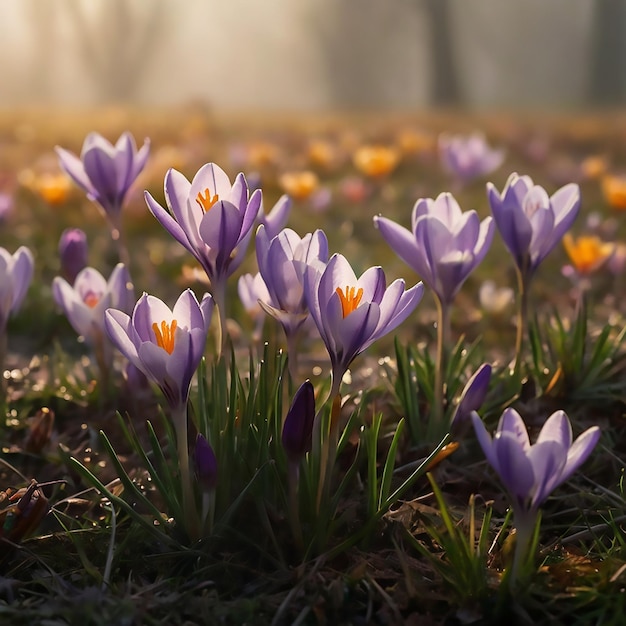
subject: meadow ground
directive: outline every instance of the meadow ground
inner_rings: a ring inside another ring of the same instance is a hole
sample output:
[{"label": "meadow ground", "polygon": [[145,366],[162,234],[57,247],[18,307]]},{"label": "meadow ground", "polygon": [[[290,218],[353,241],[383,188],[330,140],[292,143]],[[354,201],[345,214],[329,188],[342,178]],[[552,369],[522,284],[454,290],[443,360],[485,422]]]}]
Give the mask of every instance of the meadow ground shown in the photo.
[{"label": "meadow ground", "polygon": [[[34,253],[36,274],[21,308],[9,321],[5,367],[6,419],[1,427],[2,545],[0,553],[0,623],[15,624],[495,624],[505,623],[621,624],[626,594],[623,472],[625,455],[626,352],[623,347],[626,196],[626,116],[616,113],[547,115],[442,113],[299,115],[226,115],[195,104],[178,110],[0,111],[0,192],[8,203],[0,225],[0,245],[12,253],[23,244]],[[58,241],[66,227],[79,227],[88,234],[89,264],[107,276],[119,258],[102,213],[60,170],[55,145],[79,153],[85,136],[93,130],[114,141],[124,130],[151,141],[151,156],[127,198],[123,220],[136,296],[145,291],[171,304],[188,285],[200,296],[207,288],[192,256],[162,228],[145,206],[144,188],[165,205],[163,177],[172,166],[190,178],[206,162],[217,162],[232,176],[241,170],[263,193],[266,213],[285,191],[295,199],[287,224],[301,235],[321,227],[327,234],[330,252],[344,254],[359,274],[372,265],[382,265],[389,281],[402,276],[410,286],[420,278],[398,258],[374,226],[372,217],[383,214],[408,227],[414,201],[451,190],[463,210],[475,209],[482,219],[490,214],[484,183],[503,188],[510,173],[528,174],[550,194],[569,182],[579,183],[583,202],[571,234],[593,237],[611,253],[578,266],[559,243],[538,269],[529,294],[530,324],[519,380],[508,371],[515,356],[515,274],[512,259],[497,232],[486,258],[469,277],[454,300],[444,408],[449,419],[465,383],[482,362],[494,370],[480,414],[491,432],[506,406],[518,410],[534,438],[550,413],[563,409],[573,422],[574,437],[593,424],[601,427],[601,440],[585,465],[544,503],[535,556],[522,584],[511,585],[506,573],[516,541],[507,496],[469,428],[417,476],[411,473],[437,447],[447,427],[432,427],[437,310],[428,289],[413,315],[355,359],[343,381],[341,410],[329,416],[340,421],[337,457],[327,491],[317,492],[311,464],[302,465],[297,524],[290,506],[289,466],[280,449],[280,426],[295,390],[308,377],[314,384],[318,408],[329,391],[329,358],[314,330],[301,337],[296,375],[287,375],[281,328],[268,318],[260,334],[237,296],[237,276],[257,271],[253,245],[228,285],[229,358],[215,362],[212,337],[191,394],[191,430],[208,430],[220,460],[210,531],[192,541],[185,535],[176,493],[176,455],[159,393],[124,379],[121,354],[105,382],[89,349],[55,305],[50,284],[60,272]],[[493,173],[462,184],[442,168],[436,145],[440,133],[469,133],[483,131],[491,145],[506,149],[505,162]],[[391,165],[363,163],[356,154],[369,145],[391,149]],[[45,484],[36,493],[44,507],[12,495],[32,479]],[[494,281],[496,294],[485,290],[485,282]]]}]

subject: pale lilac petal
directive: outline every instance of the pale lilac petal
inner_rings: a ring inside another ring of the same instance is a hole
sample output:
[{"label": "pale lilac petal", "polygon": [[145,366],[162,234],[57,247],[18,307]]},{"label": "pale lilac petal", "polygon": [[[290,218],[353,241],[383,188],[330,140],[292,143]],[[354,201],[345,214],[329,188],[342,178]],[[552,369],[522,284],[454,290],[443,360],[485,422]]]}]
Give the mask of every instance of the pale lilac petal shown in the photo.
[{"label": "pale lilac petal", "polygon": [[181,293],[172,310],[172,318],[177,321],[178,326],[188,329],[202,327],[204,324],[204,318],[201,311],[196,297],[192,290],[188,288]]},{"label": "pale lilac petal", "polygon": [[430,278],[430,272],[423,262],[421,254],[416,243],[416,239],[413,233],[389,219],[381,216],[375,216],[374,223],[388,244],[401,260],[423,277]]},{"label": "pale lilac petal", "polygon": [[542,441],[535,443],[528,452],[528,458],[532,464],[535,477],[535,482],[534,491],[532,499],[532,506],[537,507],[547,498],[559,482],[559,478],[565,465],[567,454],[567,448],[564,447],[561,442],[555,439],[546,439]]},{"label": "pale lilac petal", "polygon": [[492,445],[494,457],[497,463],[497,470],[501,480],[513,497],[523,502],[531,496],[535,480],[533,467],[521,442],[514,432],[508,431],[498,431],[494,437]]},{"label": "pale lilac petal", "polygon": [[530,449],[530,443],[527,429],[523,420],[517,411],[512,408],[506,408],[499,421],[497,429],[498,432],[509,432],[517,439],[522,449],[526,452]]},{"label": "pale lilac petal", "polygon": [[28,248],[21,246],[14,254],[12,258],[13,266],[12,270],[13,278],[12,277],[13,287],[12,300],[10,306],[10,311],[15,312],[20,308],[32,281],[34,270],[34,261],[32,253]]},{"label": "pale lilac petal", "polygon": [[73,179],[76,184],[89,194],[93,195],[96,193],[94,188],[86,173],[82,162],[77,156],[66,150],[58,146],[54,148],[59,158],[60,164],[63,170]]},{"label": "pale lilac petal", "polygon": [[555,412],[547,419],[542,428],[537,439],[536,443],[540,443],[544,441],[557,441],[565,450],[569,450],[572,444],[572,430],[570,422],[564,411],[560,410]]},{"label": "pale lilac petal", "polygon": [[356,282],[356,289],[363,288],[362,301],[370,301],[380,303],[386,291],[386,278],[382,267],[378,266],[374,266],[367,269]]},{"label": "pale lilac petal", "polygon": [[210,254],[215,264],[217,274],[226,275],[233,250],[238,242],[241,230],[242,215],[234,205],[228,202],[218,201],[203,217],[199,229],[199,233],[203,241],[211,250]]},{"label": "pale lilac petal", "polygon": [[135,306],[132,316],[133,324],[139,338],[144,342],[155,342],[155,336],[153,323],[160,325],[163,320],[170,325],[173,318],[172,312],[167,305],[157,298],[151,295],[144,293]]},{"label": "pale lilac petal", "polygon": [[474,412],[471,415],[472,422],[476,436],[488,462],[495,471],[499,473],[499,468],[498,461],[493,450],[493,443],[491,435],[487,431],[483,421],[478,414]]},{"label": "pale lilac petal", "polygon": [[111,341],[123,355],[145,374],[147,373],[138,355],[137,347],[139,344],[139,339],[131,322],[130,316],[123,312],[115,309],[109,309],[105,311],[105,329]]},{"label": "pale lilac petal", "polygon": [[198,170],[191,183],[190,190],[188,196],[191,201],[195,201],[199,194],[205,195],[207,189],[209,192],[210,196],[218,195],[218,200],[226,201],[230,201],[232,187],[228,176],[216,163],[207,163]]},{"label": "pale lilac petal", "polygon": [[600,429],[596,426],[588,429],[579,436],[574,442],[567,454],[567,459],[559,480],[557,484],[561,484],[570,478],[573,473],[585,462],[597,444],[601,434]]},{"label": "pale lilac petal", "polygon": [[144,197],[147,205],[150,211],[160,224],[180,243],[195,256],[197,251],[190,243],[188,238],[183,229],[175,219],[158,203],[154,199],[148,191],[144,191]]}]

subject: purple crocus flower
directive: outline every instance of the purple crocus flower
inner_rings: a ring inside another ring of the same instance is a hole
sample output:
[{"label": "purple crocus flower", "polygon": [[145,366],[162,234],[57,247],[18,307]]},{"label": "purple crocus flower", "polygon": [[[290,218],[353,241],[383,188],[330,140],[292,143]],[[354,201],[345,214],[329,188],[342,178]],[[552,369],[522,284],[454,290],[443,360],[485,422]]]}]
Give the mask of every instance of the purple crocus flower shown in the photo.
[{"label": "purple crocus flower", "polygon": [[87,266],[88,248],[87,237],[84,231],[78,228],[69,228],[64,230],[60,238],[58,248],[62,273],[69,283],[74,283],[79,272]]},{"label": "purple crocus flower", "polygon": [[238,295],[245,309],[252,318],[256,320],[260,317],[264,317],[265,313],[264,309],[259,305],[259,300],[266,302],[270,302],[270,296],[266,285],[260,273],[254,274],[247,273],[239,277],[238,284]]},{"label": "purple crocus flower", "polygon": [[7,192],[0,192],[0,224],[5,222],[9,215],[13,212],[15,204],[13,195]]},{"label": "purple crocus flower", "polygon": [[478,440],[489,463],[498,474],[509,495],[514,512],[517,531],[517,542],[513,570],[514,577],[528,550],[533,531],[538,519],[539,507],[557,487],[566,481],[588,458],[600,438],[600,429],[596,426],[587,429],[573,443],[571,423],[563,410],[555,411],[546,421],[535,443],[531,446],[525,424],[517,411],[508,407],[502,414],[494,438],[490,436],[479,416],[474,412],[471,417]]},{"label": "purple crocus flower", "polygon": [[378,216],[374,217],[374,222],[387,242],[401,259],[419,274],[424,281],[435,293],[442,304],[446,305],[450,303],[468,276],[483,259],[486,254],[493,239],[494,229],[492,218],[488,217],[481,222],[475,210],[462,212],[455,198],[449,193],[441,193],[435,200],[422,198],[417,201],[413,209],[411,231],[384,217]]},{"label": "purple crocus flower", "polygon": [[215,163],[209,163],[200,168],[190,183],[178,170],[170,169],[166,174],[164,184],[166,201],[169,211],[164,208],[146,191],[145,198],[151,212],[173,237],[195,256],[205,271],[210,282],[210,291],[217,305],[219,315],[218,348],[220,355],[225,346],[226,330],[225,300],[226,281],[243,260],[262,201],[261,191],[257,190],[250,195],[245,176],[240,172],[232,185],[227,174]]},{"label": "purple crocus flower", "polygon": [[535,185],[529,176],[523,176],[513,173],[508,179],[501,194],[492,183],[487,183],[487,194],[496,225],[519,270],[525,278],[530,278],[541,262],[555,246],[570,227],[578,214],[581,200],[579,185],[571,183],[561,188],[550,197],[542,187]]},{"label": "purple crocus flower", "polygon": [[262,340],[262,331],[266,315],[265,311],[259,303],[260,301],[267,302],[271,300],[267,287],[260,273],[253,275],[248,273],[241,276],[238,281],[238,294],[241,301],[247,312],[253,320],[255,324],[252,337],[255,342]]},{"label": "purple crocus flower", "polygon": [[325,264],[328,260],[328,243],[325,233],[319,229],[301,238],[296,232],[290,229],[284,229],[276,236],[270,239],[265,227],[260,225],[256,235],[256,249],[259,271],[267,288],[270,300],[260,300],[260,304],[265,311],[281,323],[288,339],[300,328],[308,316],[309,312],[304,293],[304,282],[307,269],[313,264]]},{"label": "purple crocus flower", "polygon": [[285,419],[282,432],[282,444],[289,460],[293,464],[299,463],[306,453],[310,452],[312,448],[312,433],[315,416],[315,399],[313,386],[310,380],[306,380],[299,388],[295,394]]},{"label": "purple crocus flower", "polygon": [[161,389],[171,408],[177,413],[186,406],[191,380],[204,352],[214,300],[207,293],[199,303],[191,289],[187,289],[180,296],[172,309],[156,297],[144,293],[135,306],[131,316],[118,309],[108,308],[105,314],[105,328],[112,342],[130,361]]},{"label": "purple crocus flower", "polygon": [[466,183],[476,178],[490,174],[501,166],[505,157],[505,151],[501,149],[492,149],[487,143],[483,134],[477,132],[468,136],[441,134],[438,140],[439,153],[444,169],[461,183]]},{"label": "purple crocus flower", "polygon": [[166,174],[164,184],[166,200],[169,212],[156,202],[149,192],[145,193],[146,202],[151,212],[173,237],[195,256],[205,271],[211,283],[211,288],[214,292],[236,268],[233,261],[239,249],[247,244],[261,204],[261,193],[259,189],[250,196],[245,176],[240,173],[232,184],[226,173],[214,163],[203,165],[190,183],[178,170],[170,169]]},{"label": "purple crocus flower", "polygon": [[150,143],[147,138],[142,147],[138,150],[133,136],[127,131],[122,134],[114,146],[98,133],[92,132],[85,138],[80,157],[58,146],[55,149],[60,160],[60,165],[76,184],[86,192],[89,198],[100,205],[113,224],[118,225],[120,212],[129,188],[143,169],[149,155]]},{"label": "purple crocus flower", "polygon": [[218,468],[217,459],[211,446],[202,434],[198,433],[196,437],[194,456],[195,466],[195,473],[198,481],[204,491],[209,492],[214,490],[217,484],[218,472]]},{"label": "purple crocus flower", "polygon": [[120,262],[114,269],[107,281],[98,270],[91,267],[85,267],[78,274],[72,286],[64,278],[56,277],[52,284],[52,291],[55,302],[64,312],[75,331],[93,345],[98,342],[105,332],[105,311],[111,307],[120,308],[125,311],[129,309],[129,292],[130,278],[127,268]]},{"label": "purple crocus flower", "polygon": [[285,228],[293,204],[292,200],[287,194],[283,194],[267,214],[264,212],[263,207],[261,207],[258,220],[265,228],[267,236],[271,241],[279,232]]},{"label": "purple crocus flower", "polygon": [[348,262],[341,254],[334,254],[325,266],[321,263],[311,266],[305,278],[305,295],[311,315],[328,350],[332,367],[333,386],[331,397],[336,396],[342,378],[353,359],[378,339],[395,329],[413,312],[423,296],[423,284],[419,283],[405,291],[405,282],[399,278],[387,287],[385,275],[381,267],[370,267],[358,279]]},{"label": "purple crocus flower", "polygon": [[0,333],[5,331],[9,317],[20,308],[32,280],[34,269],[34,260],[32,254],[28,248],[21,246],[12,256],[5,248],[0,248]]},{"label": "purple crocus flower", "polygon": [[463,390],[458,404],[451,421],[451,432],[453,436],[457,438],[463,434],[470,422],[472,416],[482,405],[487,395],[491,378],[492,368],[490,364],[485,363],[480,366],[467,382]]},{"label": "purple crocus flower", "polygon": [[472,415],[473,424],[478,440],[489,463],[498,474],[509,494],[514,508],[518,511],[537,511],[553,490],[568,479],[588,457],[597,443],[600,436],[600,429],[596,426],[589,428],[572,443],[572,430],[570,422],[564,411],[560,410],[552,414],[546,421],[535,443],[531,446],[525,424],[517,411],[508,407],[501,416],[495,435],[492,439],[479,416]]}]

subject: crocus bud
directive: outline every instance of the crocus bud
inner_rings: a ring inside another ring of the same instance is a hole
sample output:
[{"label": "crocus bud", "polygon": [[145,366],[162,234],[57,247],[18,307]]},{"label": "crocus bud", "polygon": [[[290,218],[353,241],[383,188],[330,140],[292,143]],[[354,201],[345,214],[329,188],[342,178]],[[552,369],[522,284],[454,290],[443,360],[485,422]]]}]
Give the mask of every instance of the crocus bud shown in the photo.
[{"label": "crocus bud", "polygon": [[294,397],[284,422],[282,434],[282,445],[290,461],[297,463],[312,447],[312,432],[315,415],[315,399],[313,386],[310,380],[306,380],[299,388]]},{"label": "crocus bud", "polygon": [[73,284],[79,272],[87,266],[87,255],[88,251],[86,234],[81,229],[75,228],[69,228],[64,230],[60,238],[58,247],[61,264],[62,273],[69,283]]},{"label": "crocus bud", "polygon": [[450,429],[453,437],[458,438],[464,434],[465,430],[469,427],[471,420],[471,414],[479,409],[484,401],[488,391],[492,369],[490,364],[483,364],[479,368],[472,376],[466,384],[461,395],[460,401],[452,418]]},{"label": "crocus bud", "polygon": [[214,451],[206,439],[202,434],[198,433],[196,439],[194,455],[195,467],[196,476],[203,490],[208,491],[214,490],[217,484],[217,460]]}]

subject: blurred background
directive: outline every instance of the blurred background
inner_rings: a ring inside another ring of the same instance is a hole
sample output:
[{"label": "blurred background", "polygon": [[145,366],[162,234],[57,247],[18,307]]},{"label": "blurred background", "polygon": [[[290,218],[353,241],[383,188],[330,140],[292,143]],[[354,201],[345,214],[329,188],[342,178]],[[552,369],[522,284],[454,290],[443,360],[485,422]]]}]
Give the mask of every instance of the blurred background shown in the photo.
[{"label": "blurred background", "polygon": [[598,105],[620,105],[626,96],[626,3],[616,0],[397,0],[184,0],[0,0],[0,106],[133,104],[161,106],[198,102],[219,109],[316,111],[346,109],[409,109],[435,106],[575,109]]}]

